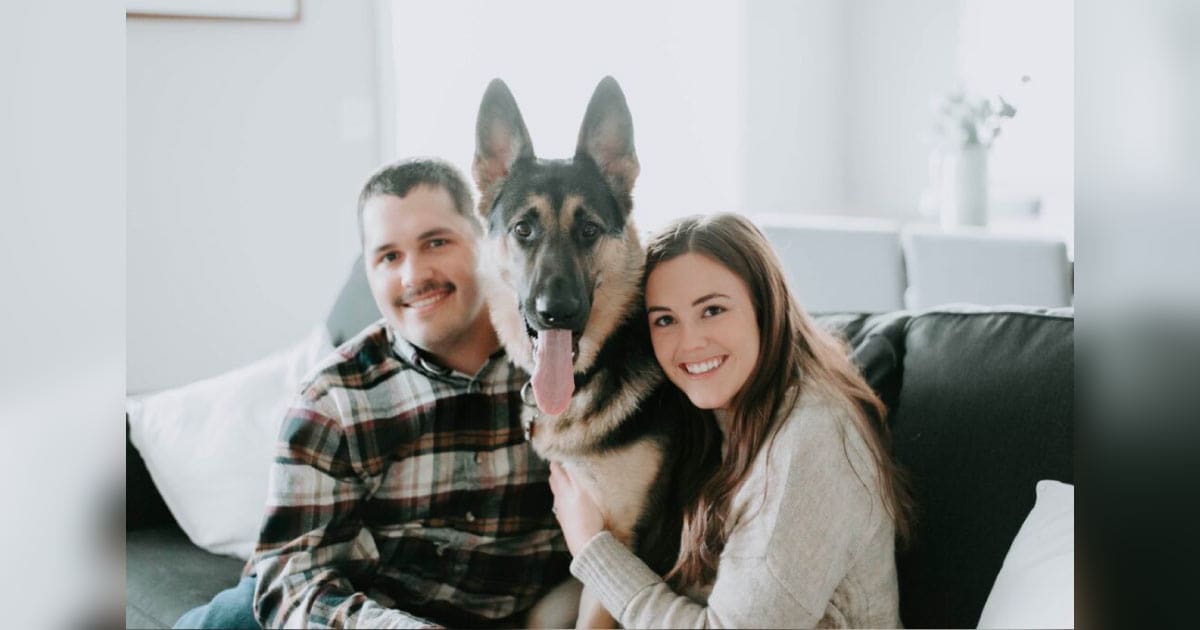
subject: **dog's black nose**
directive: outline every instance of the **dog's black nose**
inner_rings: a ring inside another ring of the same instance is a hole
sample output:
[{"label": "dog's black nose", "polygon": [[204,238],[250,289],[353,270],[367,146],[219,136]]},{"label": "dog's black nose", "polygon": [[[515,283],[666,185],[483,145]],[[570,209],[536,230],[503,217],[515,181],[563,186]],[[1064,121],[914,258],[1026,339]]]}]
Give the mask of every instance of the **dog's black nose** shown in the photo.
[{"label": "dog's black nose", "polygon": [[581,309],[581,302],[577,297],[569,295],[552,296],[542,295],[535,300],[535,309],[541,322],[551,328],[570,328],[575,324]]}]

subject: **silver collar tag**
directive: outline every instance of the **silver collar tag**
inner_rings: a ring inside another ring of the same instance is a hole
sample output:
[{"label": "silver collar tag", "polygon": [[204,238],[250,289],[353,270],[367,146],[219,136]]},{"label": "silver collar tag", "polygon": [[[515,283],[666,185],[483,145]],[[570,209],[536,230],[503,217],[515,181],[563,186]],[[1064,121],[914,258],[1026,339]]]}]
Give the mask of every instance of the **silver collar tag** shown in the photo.
[{"label": "silver collar tag", "polygon": [[532,410],[522,419],[525,440],[528,441],[532,439],[535,423],[539,413],[532,390],[532,380],[525,383],[521,390],[521,397],[523,404]]}]

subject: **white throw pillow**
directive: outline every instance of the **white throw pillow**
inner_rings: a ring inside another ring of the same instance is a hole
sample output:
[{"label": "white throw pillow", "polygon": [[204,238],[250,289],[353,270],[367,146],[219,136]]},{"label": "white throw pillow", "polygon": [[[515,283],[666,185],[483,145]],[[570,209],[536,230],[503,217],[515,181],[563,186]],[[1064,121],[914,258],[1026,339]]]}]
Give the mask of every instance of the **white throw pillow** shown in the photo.
[{"label": "white throw pillow", "polygon": [[246,558],[253,552],[265,507],[269,471],[283,417],[303,378],[316,363],[333,350],[325,325],[320,325],[295,346],[228,373],[173,389],[126,400],[131,442],[140,453],[153,480],[173,516],[193,543],[213,553]]},{"label": "white throw pillow", "polygon": [[978,628],[1074,628],[1074,518],[1074,487],[1057,481],[1041,480],[1036,485],[1037,500],[1034,507],[1024,522],[1008,552],[981,614]]}]

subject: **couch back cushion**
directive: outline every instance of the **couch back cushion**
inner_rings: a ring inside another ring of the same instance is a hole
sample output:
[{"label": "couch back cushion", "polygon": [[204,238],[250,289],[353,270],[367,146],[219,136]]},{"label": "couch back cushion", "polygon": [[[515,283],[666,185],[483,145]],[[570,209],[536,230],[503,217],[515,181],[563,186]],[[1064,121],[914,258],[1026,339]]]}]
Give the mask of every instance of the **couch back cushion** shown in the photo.
[{"label": "couch back cushion", "polygon": [[361,253],[354,262],[326,320],[326,325],[332,345],[336,347],[353,337],[369,325],[379,320],[382,316],[371,294],[364,267],[363,257]]},{"label": "couch back cushion", "polygon": [[847,221],[847,217],[837,217],[835,222],[819,217],[789,214],[757,214],[752,217],[769,241],[783,264],[791,290],[810,313],[828,313],[858,310],[869,312],[886,312],[904,308],[905,272],[899,229],[890,221],[863,219]]},{"label": "couch back cushion", "polygon": [[897,555],[902,623],[907,627],[975,627],[1006,552],[1036,500],[1036,482],[1046,478],[1073,484],[1073,427],[1074,411],[1073,316],[1070,311],[979,309],[965,309],[919,312],[905,322],[900,394],[890,414],[895,456],[909,474],[917,509],[913,541]]},{"label": "couch back cushion", "polygon": [[862,373],[865,379],[889,410],[897,405],[901,385],[904,336],[911,313],[903,311],[875,314],[853,313],[838,313],[820,314],[812,317],[818,325],[846,342],[849,356]]}]

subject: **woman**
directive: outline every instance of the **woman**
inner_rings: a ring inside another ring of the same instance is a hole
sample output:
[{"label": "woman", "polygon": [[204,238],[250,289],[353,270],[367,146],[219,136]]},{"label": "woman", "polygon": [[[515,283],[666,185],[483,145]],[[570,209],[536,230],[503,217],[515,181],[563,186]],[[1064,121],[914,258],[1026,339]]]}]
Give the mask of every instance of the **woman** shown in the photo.
[{"label": "woman", "polygon": [[789,293],[781,266],[761,232],[741,216],[726,214],[682,219],[653,239],[648,248],[644,282],[647,322],[655,355],[669,380],[697,407],[714,413],[723,438],[721,464],[685,512],[679,560],[664,581],[608,533],[595,503],[576,487],[562,466],[552,466],[551,486],[555,494],[555,511],[574,559],[570,569],[624,627],[899,627],[894,540],[907,534],[908,495],[888,451],[883,405],[847,358],[844,347],[813,324]]}]

